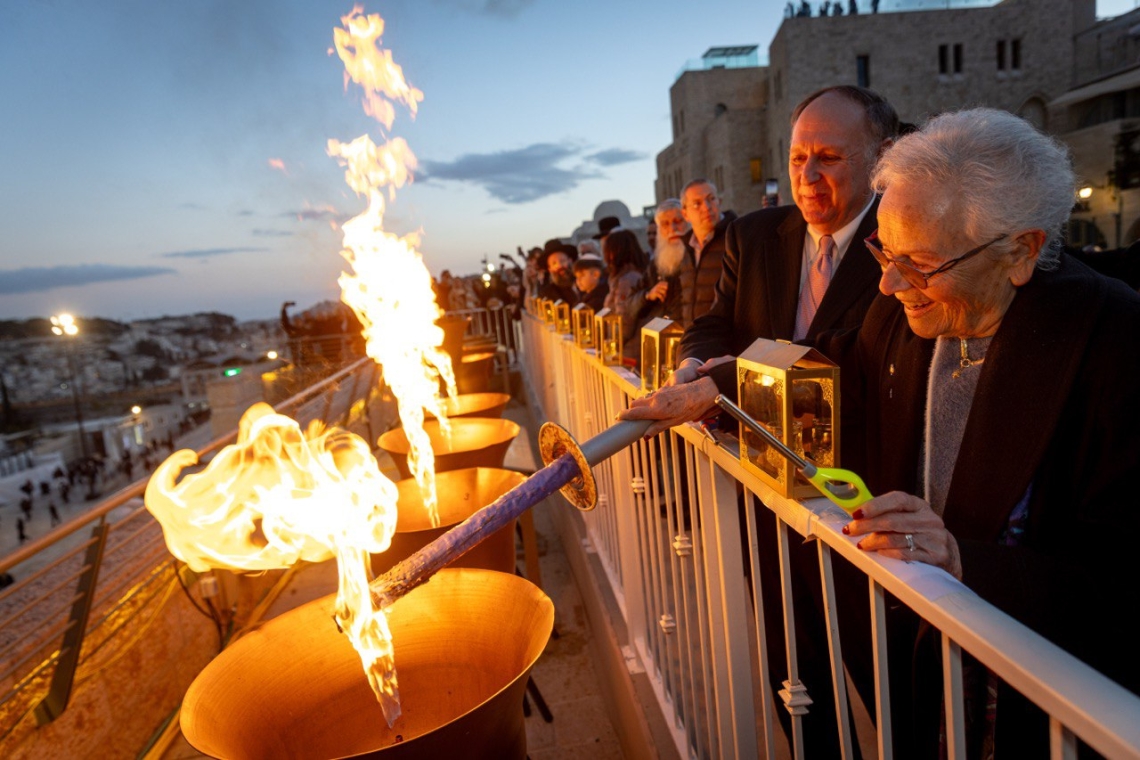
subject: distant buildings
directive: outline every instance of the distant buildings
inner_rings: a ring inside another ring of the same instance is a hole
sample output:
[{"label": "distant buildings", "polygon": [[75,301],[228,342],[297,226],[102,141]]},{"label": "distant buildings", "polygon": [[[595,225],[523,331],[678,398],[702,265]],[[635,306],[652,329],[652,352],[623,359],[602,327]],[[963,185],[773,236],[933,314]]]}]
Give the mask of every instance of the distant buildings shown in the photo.
[{"label": "distant buildings", "polygon": [[768,48],[766,65],[759,54],[740,55],[749,48],[713,48],[704,55],[708,65],[684,69],[670,90],[674,141],[657,155],[656,200],[675,197],[686,181],[701,176],[714,180],[726,207],[744,213],[760,207],[767,179],[776,182],[782,203],[791,201],[786,166],[791,110],[804,96],[821,87],[842,83],[872,87],[890,100],[904,121],[918,124],[941,111],[981,105],[1012,111],[1070,144],[1077,172],[1092,193],[1075,217],[1074,243],[1125,244],[1140,237],[1140,198],[1132,187],[1140,187],[1140,10],[1098,23],[1095,0],[1007,0],[980,7],[948,7],[889,13],[785,18]]}]

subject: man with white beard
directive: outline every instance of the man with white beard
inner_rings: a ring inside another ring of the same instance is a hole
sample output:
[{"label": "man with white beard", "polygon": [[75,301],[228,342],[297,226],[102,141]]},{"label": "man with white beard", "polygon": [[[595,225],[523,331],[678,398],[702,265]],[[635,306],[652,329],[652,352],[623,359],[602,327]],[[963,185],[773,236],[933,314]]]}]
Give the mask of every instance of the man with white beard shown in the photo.
[{"label": "man with white beard", "polygon": [[678,274],[688,250],[685,240],[690,233],[690,226],[683,216],[680,200],[671,198],[659,204],[654,215],[657,228],[656,244],[648,271],[648,288],[635,295],[634,299],[642,301],[636,310],[639,325],[658,317],[665,317],[678,322],[682,322],[683,300],[682,287]]}]

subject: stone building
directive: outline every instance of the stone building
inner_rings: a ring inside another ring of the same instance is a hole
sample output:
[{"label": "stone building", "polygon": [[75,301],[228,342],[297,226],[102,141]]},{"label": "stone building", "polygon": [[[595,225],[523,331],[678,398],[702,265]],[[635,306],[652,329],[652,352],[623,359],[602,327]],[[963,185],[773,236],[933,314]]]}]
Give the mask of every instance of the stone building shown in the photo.
[{"label": "stone building", "polygon": [[[673,143],[658,156],[657,199],[693,176],[720,171],[727,179],[727,190],[736,192],[742,177],[753,191],[734,195],[729,206],[741,214],[760,208],[765,178],[777,180],[781,203],[791,202],[786,165],[791,111],[804,96],[819,88],[840,83],[868,86],[889,98],[905,122],[919,123],[940,111],[982,105],[1008,110],[1051,132],[1058,133],[1055,110],[1048,105],[1072,88],[1077,69],[1074,42],[1097,27],[1094,0],[1006,0],[972,7],[903,10],[889,13],[785,18],[768,48],[768,64],[740,72],[728,68],[684,73],[670,90],[674,121],[684,112],[698,134],[688,134],[675,126]],[[734,103],[741,111],[738,124],[716,125],[716,104],[723,102],[732,115]],[[734,134],[736,127],[751,134]]]},{"label": "stone building", "polygon": [[741,212],[758,208],[764,193],[764,177],[774,176],[772,167],[763,166],[764,148],[766,144],[765,110],[768,97],[767,69],[759,65],[756,45],[732,48],[711,48],[695,65],[687,66],[670,89],[673,143],[657,155],[656,202],[678,196],[687,181],[700,177],[713,181],[718,188],[722,208]]},{"label": "stone building", "polygon": [[1096,23],[1074,36],[1074,78],[1072,89],[1048,103],[1049,125],[1071,147],[1076,173],[1083,192],[1070,226],[1070,241],[1076,245],[1099,245],[1103,247],[1120,247],[1140,239],[1140,9]]}]

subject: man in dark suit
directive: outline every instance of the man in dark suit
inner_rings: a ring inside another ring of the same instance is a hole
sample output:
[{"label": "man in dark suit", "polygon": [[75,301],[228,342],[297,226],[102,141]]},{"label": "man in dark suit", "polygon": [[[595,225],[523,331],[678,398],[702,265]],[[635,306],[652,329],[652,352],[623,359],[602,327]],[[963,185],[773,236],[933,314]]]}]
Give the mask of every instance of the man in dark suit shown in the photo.
[{"label": "man in dark suit", "polygon": [[[893,142],[899,124],[895,111],[878,93],[852,86],[837,86],[811,93],[793,110],[789,170],[794,206],[764,209],[739,218],[728,228],[723,268],[712,309],[686,329],[682,342],[682,360],[671,385],[633,403],[620,418],[656,420],[646,433],[652,435],[683,422],[700,419],[718,410],[713,401],[719,393],[736,398],[735,358],[757,338],[809,341],[821,332],[860,325],[876,295],[882,270],[863,243],[876,228],[877,202],[869,179],[880,153]],[[820,571],[814,566],[815,546],[791,547],[791,562],[798,579],[791,585],[797,622],[798,683],[817,704],[802,718],[804,754],[809,757],[837,757],[838,718],[829,705],[833,687],[826,637],[813,634],[826,629],[814,603]],[[762,566],[756,584],[764,600],[770,685],[775,694],[790,676],[783,652],[781,589],[774,519],[757,521],[756,550]],[[776,710],[787,736],[792,736],[790,713]]]},{"label": "man in dark suit", "polygon": [[881,270],[862,242],[876,229],[875,198],[870,186],[870,173],[880,152],[893,141],[899,123],[894,109],[880,95],[864,88],[845,86],[829,87],[809,95],[793,110],[789,168],[794,205],[757,211],[740,218],[728,227],[723,268],[712,309],[687,328],[682,342],[682,359],[670,386],[637,401],[621,415],[623,419],[657,419],[647,432],[652,435],[684,422],[699,419],[716,408],[712,402],[719,392],[735,397],[735,364],[720,359],[738,355],[757,338],[809,340],[822,331],[859,325],[876,293]]}]

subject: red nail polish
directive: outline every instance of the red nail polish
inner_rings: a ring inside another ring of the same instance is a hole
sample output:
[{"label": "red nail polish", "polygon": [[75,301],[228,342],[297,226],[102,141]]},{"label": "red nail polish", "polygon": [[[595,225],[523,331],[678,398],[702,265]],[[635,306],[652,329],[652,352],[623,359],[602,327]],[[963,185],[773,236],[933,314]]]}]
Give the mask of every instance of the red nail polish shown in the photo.
[{"label": "red nail polish", "polygon": [[856,509],[852,514],[853,519],[859,520],[864,518],[863,509]]},{"label": "red nail polish", "polygon": [[849,535],[850,531],[849,530],[849,526],[845,524],[842,528],[842,533],[845,534]]},{"label": "red nail polish", "polygon": [[857,543],[857,548],[859,549],[863,549],[862,545],[862,541],[861,541]]}]

